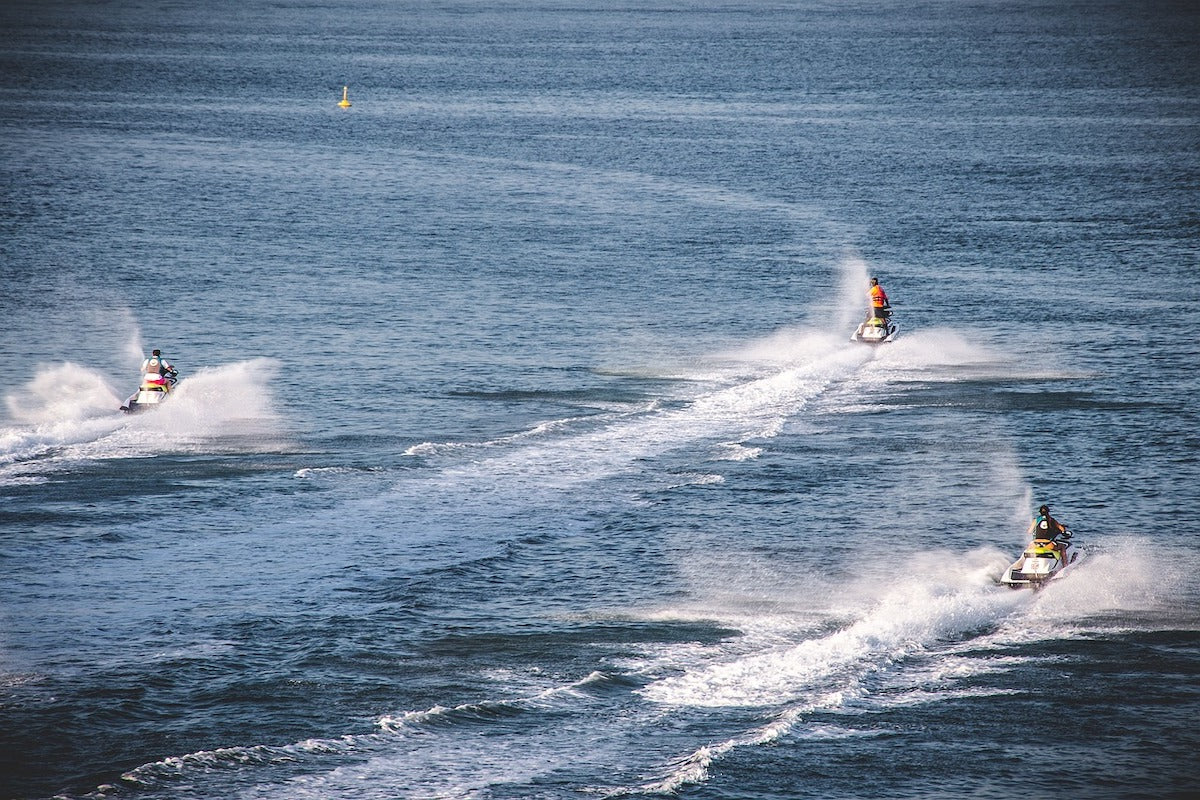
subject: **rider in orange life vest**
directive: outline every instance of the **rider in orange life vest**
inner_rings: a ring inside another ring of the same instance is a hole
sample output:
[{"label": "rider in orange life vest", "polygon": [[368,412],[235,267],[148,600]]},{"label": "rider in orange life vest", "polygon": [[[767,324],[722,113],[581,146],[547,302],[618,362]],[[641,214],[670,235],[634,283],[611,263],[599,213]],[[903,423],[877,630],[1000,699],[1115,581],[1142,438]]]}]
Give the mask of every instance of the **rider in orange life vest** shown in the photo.
[{"label": "rider in orange life vest", "polygon": [[891,312],[889,300],[885,292],[876,277],[871,277],[870,282],[869,295],[872,307],[873,316],[885,319],[890,316]]},{"label": "rider in orange life vest", "polygon": [[1038,510],[1038,515],[1030,524],[1027,534],[1035,538],[1050,541],[1060,554],[1066,554],[1060,542],[1056,541],[1059,536],[1066,532],[1067,528],[1051,516],[1047,505],[1042,505]]}]

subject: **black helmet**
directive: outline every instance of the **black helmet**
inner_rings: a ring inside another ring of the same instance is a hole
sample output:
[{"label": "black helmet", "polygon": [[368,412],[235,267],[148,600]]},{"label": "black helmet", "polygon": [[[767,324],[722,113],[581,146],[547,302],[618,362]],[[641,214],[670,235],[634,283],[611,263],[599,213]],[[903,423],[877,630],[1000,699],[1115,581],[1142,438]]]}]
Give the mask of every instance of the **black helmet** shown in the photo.
[{"label": "black helmet", "polygon": [[153,356],[158,356],[161,354],[159,349],[155,349],[151,352]]},{"label": "black helmet", "polygon": [[1049,515],[1049,508],[1046,504],[1039,507],[1039,513],[1043,515]]}]

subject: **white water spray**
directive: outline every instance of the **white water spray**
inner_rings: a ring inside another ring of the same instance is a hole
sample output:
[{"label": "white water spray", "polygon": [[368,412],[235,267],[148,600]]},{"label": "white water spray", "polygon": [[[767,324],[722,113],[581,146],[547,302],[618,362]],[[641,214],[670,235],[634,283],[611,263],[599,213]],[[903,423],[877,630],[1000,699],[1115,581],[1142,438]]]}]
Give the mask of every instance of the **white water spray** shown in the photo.
[{"label": "white water spray", "polygon": [[5,398],[6,406],[12,419],[20,423],[39,425],[74,422],[110,413],[120,405],[120,400],[101,375],[71,363],[64,363],[39,369],[33,380],[25,386]]},{"label": "white water spray", "polygon": [[266,358],[202,370],[181,380],[171,398],[158,409],[130,415],[120,414],[119,407],[123,402],[99,373],[71,363],[44,368],[28,384],[4,398],[14,424],[0,429],[0,482],[27,482],[42,473],[78,461],[146,456],[170,452],[210,451],[219,440],[221,450],[275,448],[282,446],[282,421],[275,408],[271,386],[278,364]]}]

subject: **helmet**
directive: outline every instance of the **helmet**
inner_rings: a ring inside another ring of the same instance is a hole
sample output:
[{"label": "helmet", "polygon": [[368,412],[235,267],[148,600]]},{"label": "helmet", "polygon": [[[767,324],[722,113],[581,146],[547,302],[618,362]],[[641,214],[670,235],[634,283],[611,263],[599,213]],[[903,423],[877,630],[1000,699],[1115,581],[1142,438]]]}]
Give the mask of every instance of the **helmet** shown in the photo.
[{"label": "helmet", "polygon": [[1039,513],[1043,515],[1049,515],[1049,508],[1046,504],[1039,507]]},{"label": "helmet", "polygon": [[151,352],[153,356],[160,356],[161,353],[159,349],[155,349]]}]

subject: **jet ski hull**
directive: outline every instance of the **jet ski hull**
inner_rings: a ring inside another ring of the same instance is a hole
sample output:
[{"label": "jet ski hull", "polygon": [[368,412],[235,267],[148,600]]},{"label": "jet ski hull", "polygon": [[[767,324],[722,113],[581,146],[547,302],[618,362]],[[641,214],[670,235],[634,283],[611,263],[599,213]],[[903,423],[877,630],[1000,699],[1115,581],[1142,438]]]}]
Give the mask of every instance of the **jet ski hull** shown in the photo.
[{"label": "jet ski hull", "polygon": [[1069,553],[1069,535],[1064,539],[1054,543],[1048,540],[1034,540],[1016,561],[1006,569],[1000,579],[1000,583],[1014,589],[1028,588],[1036,590],[1061,576],[1077,559],[1078,553]]},{"label": "jet ski hull", "polygon": [[159,407],[166,400],[169,395],[164,392],[152,391],[139,391],[128,400],[126,405],[122,406],[120,410],[125,413],[138,413]]},{"label": "jet ski hull", "polygon": [[170,397],[175,381],[174,374],[164,376],[154,373],[147,373],[138,391],[127,400],[125,405],[121,406],[119,410],[125,413],[136,413],[158,407]]},{"label": "jet ski hull", "polygon": [[899,324],[889,319],[873,318],[862,322],[850,337],[850,341],[871,345],[877,345],[894,341],[899,331]]}]

